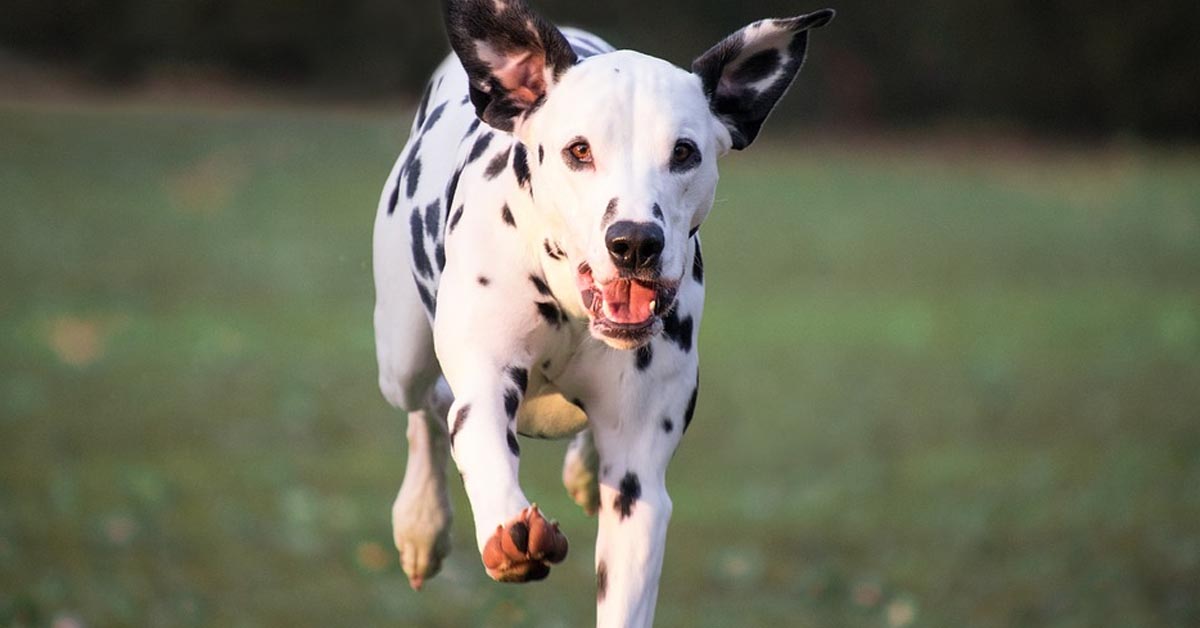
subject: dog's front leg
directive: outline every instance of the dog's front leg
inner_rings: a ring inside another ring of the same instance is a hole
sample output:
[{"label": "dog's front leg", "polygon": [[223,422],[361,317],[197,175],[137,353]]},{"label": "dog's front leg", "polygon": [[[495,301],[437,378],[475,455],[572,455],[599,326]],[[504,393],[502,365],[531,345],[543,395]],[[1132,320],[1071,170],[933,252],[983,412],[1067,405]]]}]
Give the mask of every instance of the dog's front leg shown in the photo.
[{"label": "dog's front leg", "polygon": [[623,390],[621,394],[608,396],[607,402],[589,404],[589,416],[600,461],[600,494],[599,527],[596,549],[597,604],[597,625],[601,628],[643,628],[652,626],[672,504],[665,485],[665,472],[671,456],[679,442],[694,401],[697,366],[694,359],[680,365],[678,372],[666,381],[647,380],[638,390]]},{"label": "dog's front leg", "polygon": [[[549,521],[527,499],[518,482],[520,448],[516,434],[516,415],[528,388],[529,369],[541,331],[537,326],[537,310],[531,304],[529,316],[501,319],[512,314],[511,307],[488,309],[489,302],[476,293],[472,307],[450,307],[459,288],[448,284],[439,298],[439,317],[434,331],[439,359],[455,399],[448,416],[450,451],[461,475],[472,510],[477,543],[488,575],[502,582],[523,582],[542,579],[549,573],[550,565],[565,559],[568,542],[555,523]],[[506,293],[511,294],[523,286],[517,285]]]}]

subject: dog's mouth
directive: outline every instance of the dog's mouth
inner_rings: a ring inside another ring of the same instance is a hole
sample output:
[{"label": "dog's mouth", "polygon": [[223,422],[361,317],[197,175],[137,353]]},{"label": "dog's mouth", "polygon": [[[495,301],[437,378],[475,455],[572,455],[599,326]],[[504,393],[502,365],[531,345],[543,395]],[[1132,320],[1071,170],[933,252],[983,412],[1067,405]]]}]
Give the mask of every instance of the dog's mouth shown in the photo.
[{"label": "dog's mouth", "polygon": [[635,348],[644,344],[655,334],[661,331],[661,319],[674,305],[678,284],[648,277],[619,277],[602,284],[596,283],[589,265],[585,262],[578,269],[577,281],[584,307],[588,310],[592,333],[621,348]]}]

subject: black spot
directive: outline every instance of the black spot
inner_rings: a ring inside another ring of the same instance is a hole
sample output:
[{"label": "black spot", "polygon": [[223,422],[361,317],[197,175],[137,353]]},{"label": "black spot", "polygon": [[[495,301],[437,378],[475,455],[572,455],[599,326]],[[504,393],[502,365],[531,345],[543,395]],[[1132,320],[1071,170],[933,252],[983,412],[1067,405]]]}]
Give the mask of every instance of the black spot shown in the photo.
[{"label": "black spot", "polygon": [[530,179],[530,171],[527,159],[527,151],[523,143],[517,143],[514,149],[513,156],[513,167],[518,184],[522,187],[526,187],[529,183]]},{"label": "black spot", "polygon": [[689,230],[689,237],[693,237],[697,234],[699,230],[699,226],[696,226]]},{"label": "black spot", "polygon": [[615,197],[610,200],[602,217],[602,227],[607,225],[615,216],[619,198]]},{"label": "black spot", "polygon": [[414,196],[417,189],[422,168],[421,160],[419,158],[412,161],[406,173],[407,180],[406,197],[410,199]]},{"label": "black spot", "polygon": [[518,388],[522,395],[527,392],[528,382],[528,370],[521,367],[511,366],[506,369],[506,372],[509,377]]},{"label": "black spot", "polygon": [[693,324],[693,318],[689,316],[680,319],[679,314],[677,309],[673,309],[669,315],[663,319],[663,336],[674,342],[685,352],[690,351],[692,346]]},{"label": "black spot", "polygon": [[694,252],[694,261],[692,271],[693,277],[697,283],[703,283],[704,270],[701,249],[698,239],[695,243]]},{"label": "black spot", "polygon": [[552,292],[544,280],[536,275],[530,275],[530,280],[533,284],[536,290],[541,294],[545,296],[552,296]]},{"label": "black spot", "polygon": [[414,278],[418,290],[419,296],[427,311],[432,317],[436,312],[436,302],[434,297],[426,287],[419,281]]},{"label": "black spot", "polygon": [[544,249],[548,257],[555,260],[561,260],[565,255],[563,251],[556,244],[552,245],[549,239],[545,239],[543,245],[544,245]]},{"label": "black spot", "polygon": [[586,414],[586,407],[583,401],[579,398],[574,398],[571,402],[575,405],[582,411]]},{"label": "black spot", "polygon": [[510,420],[514,420],[520,403],[520,393],[514,389],[509,389],[505,391],[504,400],[504,405],[506,414]]},{"label": "black spot", "polygon": [[539,144],[538,150],[538,154],[539,164],[544,164],[544,157],[545,153],[544,146]]},{"label": "black spot", "polygon": [[413,261],[415,270],[426,277],[432,277],[433,273],[432,266],[425,248],[424,235],[424,226],[420,211],[415,208],[410,218],[411,244]]},{"label": "black spot", "polygon": [[756,83],[767,78],[777,71],[782,60],[782,55],[777,49],[769,48],[755,54],[743,61],[732,74],[732,80],[741,83]]},{"label": "black spot", "polygon": [[449,231],[453,232],[459,221],[462,217],[464,209],[464,206],[459,206],[454,212],[449,223]]},{"label": "black spot", "polygon": [[698,398],[698,381],[689,400],[684,416],[684,426],[683,431],[686,432],[693,418]]},{"label": "black spot", "polygon": [[506,168],[511,150],[511,146],[510,148],[498,153],[489,163],[484,172],[484,177],[489,180],[493,180]]},{"label": "black spot", "polygon": [[470,404],[465,404],[457,411],[454,422],[449,435],[451,447],[453,447],[456,436],[462,427],[469,414],[470,408]]},{"label": "black spot", "polygon": [[510,450],[514,456],[520,456],[520,447],[518,442],[516,436],[513,431],[509,430],[507,433],[507,443]]},{"label": "black spot", "polygon": [[419,180],[420,168],[418,157],[421,150],[422,138],[418,137],[408,149],[407,155],[403,164],[397,177],[397,196],[401,181],[407,178],[409,190],[406,197],[411,199],[416,185],[409,176],[410,171],[414,169],[414,164]]},{"label": "black spot", "polygon": [[601,477],[608,477],[611,472],[611,465],[606,464],[601,467]]},{"label": "black spot", "polygon": [[436,239],[440,222],[440,202],[436,200],[428,205],[425,211],[425,228],[430,238]]},{"label": "black spot", "polygon": [[404,174],[404,170],[403,166],[397,176],[397,178],[389,199],[387,213],[389,216],[393,214],[398,201],[401,184],[401,180]]},{"label": "black spot", "polygon": [[427,109],[433,89],[432,80],[427,86],[424,92],[421,102],[419,106],[416,124],[416,128],[419,129],[423,128],[426,118]]},{"label": "black spot", "polygon": [[427,120],[423,126],[422,133],[427,132],[432,129],[442,116],[448,103],[443,103],[436,107],[429,115]]},{"label": "black spot", "polygon": [[662,423],[662,427],[665,433],[670,433],[674,430],[674,425],[673,421],[669,418],[663,418]]},{"label": "black spot", "polygon": [[455,172],[448,182],[445,192],[445,204],[446,212],[448,213],[453,205],[454,196],[455,196],[462,172],[463,168],[459,167]]},{"label": "black spot", "polygon": [[422,138],[418,137],[409,150],[405,160],[401,168],[401,172],[404,173],[410,168],[413,162],[419,154],[421,149]]},{"label": "black spot", "polygon": [[653,356],[652,346],[648,343],[636,349],[636,367],[639,371],[643,371],[647,369],[651,363]]},{"label": "black spot", "polygon": [[660,206],[658,203],[654,203],[652,207],[652,214],[655,218],[659,220],[663,220],[664,216]]},{"label": "black spot", "polygon": [[635,504],[641,494],[641,490],[640,481],[637,475],[631,472],[627,472],[620,482],[619,487],[619,494],[615,497],[613,505],[614,509],[619,513],[619,519],[623,520],[631,515]]},{"label": "black spot", "polygon": [[442,243],[438,243],[435,248],[435,261],[439,274],[444,270],[446,262],[445,252],[445,248]]},{"label": "black spot", "polygon": [[[528,553],[529,531],[528,525],[522,521],[516,521],[509,529],[509,534],[510,538],[517,550],[523,553]],[[513,437],[510,431],[510,437]]]},{"label": "black spot", "polygon": [[509,206],[506,204],[502,207],[502,211],[501,213],[503,221],[510,226],[516,227],[515,220]]},{"label": "black spot", "polygon": [[539,313],[545,320],[548,323],[556,328],[560,326],[562,322],[562,315],[557,305],[549,302],[537,302],[536,305]]},{"label": "black spot", "polygon": [[603,560],[598,563],[596,575],[597,583],[597,590],[596,595],[598,604],[604,601],[606,595],[607,583],[607,570],[605,562]]},{"label": "black spot", "polygon": [[[465,95],[460,102],[461,105],[467,105],[470,101],[470,95]],[[477,118],[472,124],[472,131],[482,121]]]},{"label": "black spot", "polygon": [[494,135],[491,131],[478,137],[475,142],[468,156],[467,163],[472,163],[480,158],[486,150],[494,137]]},{"label": "black spot", "polygon": [[490,284],[491,280],[485,276],[480,275],[477,280],[481,286],[487,286]]}]

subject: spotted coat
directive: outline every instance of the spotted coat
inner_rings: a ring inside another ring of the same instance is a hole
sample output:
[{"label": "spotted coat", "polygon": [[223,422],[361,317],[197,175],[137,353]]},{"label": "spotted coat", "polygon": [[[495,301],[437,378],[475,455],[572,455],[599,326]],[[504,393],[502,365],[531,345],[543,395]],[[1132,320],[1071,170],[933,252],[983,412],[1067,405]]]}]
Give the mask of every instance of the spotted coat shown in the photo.
[{"label": "spotted coat", "polygon": [[[404,569],[415,589],[436,574],[448,550],[450,513],[442,466],[453,457],[469,499],[478,547],[488,574],[502,582],[542,579],[567,555],[567,537],[529,501],[519,485],[520,436],[571,438],[563,481],[573,499],[600,520],[595,555],[598,626],[650,626],[653,618],[672,505],[665,486],[666,467],[696,414],[699,391],[698,343],[706,279],[698,229],[714,206],[718,156],[752,144],[768,114],[792,83],[805,57],[808,30],[828,23],[832,11],[750,24],[697,58],[690,71],[636,52],[618,51],[588,32],[556,28],[520,0],[445,0],[446,27],[455,53],[439,67],[422,93],[408,139],[381,192],[374,233],[375,325],[380,388],[389,402],[409,413],[409,455],[405,481],[393,507],[393,531]],[[618,252],[616,241],[626,236],[653,240],[653,247],[633,242],[638,258]]]}]

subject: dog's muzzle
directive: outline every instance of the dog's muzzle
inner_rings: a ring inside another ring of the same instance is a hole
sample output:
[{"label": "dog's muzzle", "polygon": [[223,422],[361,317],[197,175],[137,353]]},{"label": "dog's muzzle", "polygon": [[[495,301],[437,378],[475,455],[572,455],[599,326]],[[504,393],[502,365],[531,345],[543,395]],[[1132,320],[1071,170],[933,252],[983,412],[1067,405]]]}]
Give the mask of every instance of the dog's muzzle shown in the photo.
[{"label": "dog's muzzle", "polygon": [[589,264],[585,263],[578,268],[577,281],[583,304],[589,314],[592,334],[618,348],[633,349],[643,345],[662,329],[661,318],[674,308],[679,282],[669,282],[645,273],[621,276],[602,284],[595,283]]}]

